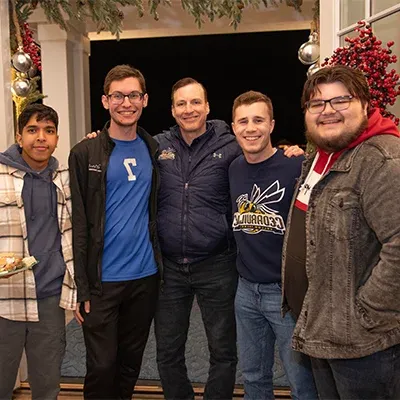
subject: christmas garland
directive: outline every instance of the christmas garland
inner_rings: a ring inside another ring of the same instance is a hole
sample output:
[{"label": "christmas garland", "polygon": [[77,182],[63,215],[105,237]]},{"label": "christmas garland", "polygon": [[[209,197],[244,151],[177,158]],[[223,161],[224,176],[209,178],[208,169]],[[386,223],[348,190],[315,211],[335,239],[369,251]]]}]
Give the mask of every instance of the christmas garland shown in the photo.
[{"label": "christmas garland", "polygon": [[[128,6],[135,6],[139,17],[143,17],[146,8],[155,21],[159,19],[158,6],[172,6],[171,0],[148,0],[145,8],[144,0],[28,0],[15,0],[17,10],[22,22],[25,22],[36,7],[41,6],[49,22],[58,24],[63,30],[69,30],[64,15],[73,20],[83,21],[89,19],[95,23],[98,31],[109,31],[118,38],[122,31],[124,15],[121,7]],[[258,8],[262,6],[278,6],[284,0],[181,0],[181,7],[192,17],[200,28],[206,19],[210,21],[221,18],[226,17],[230,20],[230,24],[236,29],[241,20],[243,12],[246,7]],[[303,0],[285,0],[286,5],[294,8],[300,12]]]},{"label": "christmas garland", "polygon": [[33,39],[33,33],[26,21],[27,17],[24,19],[20,16],[24,14],[19,13],[14,2],[10,0],[10,27],[11,39],[10,44],[12,55],[11,59],[13,68],[11,72],[11,85],[12,97],[15,107],[15,114],[17,118],[22,110],[29,104],[46,97],[39,91],[38,86],[40,77],[35,75],[41,70],[40,47]]},{"label": "christmas garland", "polygon": [[[40,46],[35,42],[33,33],[27,21],[34,10],[39,6],[43,9],[48,22],[58,24],[63,30],[68,30],[68,25],[65,16],[70,20],[84,21],[88,18],[95,23],[98,31],[110,31],[118,40],[123,28],[124,14],[121,7],[132,6],[137,8],[138,16],[142,17],[145,13],[144,0],[9,0],[10,14],[10,40],[13,69],[12,74],[12,90],[17,116],[27,104],[34,102],[45,97],[38,89],[38,82],[40,77],[35,76],[36,72],[41,70]],[[258,8],[262,5],[266,7],[270,5],[278,6],[278,0],[181,0],[181,6],[188,14],[192,15],[199,28],[203,25],[205,19],[212,21],[217,18],[226,17],[230,19],[230,23],[235,29],[241,21],[243,10],[248,7]],[[159,6],[172,6],[171,0],[148,0],[147,5],[148,10],[155,20],[160,19],[157,10]],[[293,7],[300,12],[303,0],[285,0],[286,5]],[[284,0],[279,0],[280,4]]]}]

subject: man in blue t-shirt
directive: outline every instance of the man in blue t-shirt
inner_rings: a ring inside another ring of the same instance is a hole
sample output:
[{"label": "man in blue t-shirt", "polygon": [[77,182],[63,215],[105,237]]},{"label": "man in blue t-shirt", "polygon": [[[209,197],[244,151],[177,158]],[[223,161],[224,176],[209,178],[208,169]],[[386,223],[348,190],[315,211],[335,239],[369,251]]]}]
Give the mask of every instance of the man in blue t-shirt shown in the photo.
[{"label": "man in blue t-shirt", "polygon": [[156,227],[157,190],[159,179],[156,157],[158,146],[152,137],[137,125],[143,110],[147,106],[148,98],[144,78],[140,71],[127,65],[119,65],[110,70],[105,79],[102,101],[104,108],[109,110],[111,119],[96,138],[78,143],[72,150],[69,158],[73,212],[73,241],[75,264],[75,275],[78,291],[78,304],[75,315],[78,322],[82,324],[86,348],[87,370],[84,386],[84,399],[131,399],[134,387],[139,375],[143,354],[157,303],[159,275],[158,270],[162,264],[157,238]]},{"label": "man in blue t-shirt", "polygon": [[274,399],[272,379],[273,378],[274,346],[277,341],[279,351],[290,386],[292,399],[318,399],[308,357],[291,349],[291,339],[295,324],[294,316],[287,314],[281,318],[281,260],[283,239],[286,229],[286,222],[296,180],[300,174],[303,157],[286,158],[282,151],[272,147],[270,136],[274,128],[273,109],[271,101],[267,96],[259,92],[249,91],[237,97],[234,102],[232,116],[233,120],[232,127],[243,154],[233,161],[229,169],[229,178],[233,212],[233,230],[238,248],[237,267],[240,277],[235,302],[235,308],[238,335],[239,361],[244,380],[245,399]]}]

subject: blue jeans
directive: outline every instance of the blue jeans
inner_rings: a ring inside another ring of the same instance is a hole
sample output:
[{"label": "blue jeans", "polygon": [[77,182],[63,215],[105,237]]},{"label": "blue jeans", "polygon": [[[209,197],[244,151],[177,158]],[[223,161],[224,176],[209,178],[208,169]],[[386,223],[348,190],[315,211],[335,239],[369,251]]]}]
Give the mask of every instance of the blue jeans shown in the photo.
[{"label": "blue jeans", "polygon": [[273,377],[274,349],[276,341],[285,372],[290,385],[292,398],[301,400],[318,399],[311,368],[310,359],[305,355],[291,349],[291,340],[295,324],[293,317],[288,313],[283,319],[281,315],[281,285],[277,283],[267,284],[252,283],[240,277],[235,301],[239,354],[239,363],[244,379],[244,398],[253,400],[274,399],[273,388]]},{"label": "blue jeans", "polygon": [[235,253],[227,252],[197,263],[189,264],[179,264],[164,259],[164,282],[160,295],[155,320],[155,330],[157,350],[157,363],[165,399],[194,399],[194,394],[192,386],[188,378],[185,362],[185,346],[188,334],[190,315],[195,294],[200,308],[210,351],[210,365],[208,378],[204,392],[204,399],[231,399],[233,395],[237,362],[236,339],[236,328],[234,310],[234,301],[237,284],[237,275],[235,263]]},{"label": "blue jeans", "polygon": [[354,400],[358,399],[369,400],[395,400],[400,399],[400,344],[365,357],[353,359],[319,359],[311,358],[312,366],[319,395],[321,400],[334,400],[339,399]]}]

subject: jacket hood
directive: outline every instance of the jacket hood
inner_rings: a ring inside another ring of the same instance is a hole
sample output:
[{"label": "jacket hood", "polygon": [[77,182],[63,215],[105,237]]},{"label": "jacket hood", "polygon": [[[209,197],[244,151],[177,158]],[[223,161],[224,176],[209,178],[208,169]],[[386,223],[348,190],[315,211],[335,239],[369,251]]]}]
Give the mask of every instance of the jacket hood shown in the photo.
[{"label": "jacket hood", "polygon": [[373,109],[369,116],[368,121],[368,126],[366,130],[362,132],[360,136],[347,147],[349,148],[353,148],[369,138],[377,135],[388,134],[393,135],[399,137],[400,134],[396,126],[393,121],[389,119],[384,117],[380,114],[379,109]]},{"label": "jacket hood", "polygon": [[[4,153],[0,153],[0,163],[34,175],[38,175],[38,172],[32,169],[25,161],[22,157],[21,150],[18,144],[15,143],[8,148]],[[53,171],[57,169],[59,164],[57,159],[55,157],[51,157],[48,164],[49,165],[45,168]]]},{"label": "jacket hood", "polygon": [[[367,128],[351,143],[349,145],[347,148],[348,149],[354,148],[366,140],[374,136],[386,134],[393,135],[400,138],[400,134],[394,122],[389,119],[384,117],[380,114],[379,109],[373,109],[369,115]],[[318,148],[318,154],[323,157],[320,159],[327,159],[327,168],[329,169],[333,163],[346,149],[343,149],[335,153],[330,156],[326,155],[324,151]]]}]

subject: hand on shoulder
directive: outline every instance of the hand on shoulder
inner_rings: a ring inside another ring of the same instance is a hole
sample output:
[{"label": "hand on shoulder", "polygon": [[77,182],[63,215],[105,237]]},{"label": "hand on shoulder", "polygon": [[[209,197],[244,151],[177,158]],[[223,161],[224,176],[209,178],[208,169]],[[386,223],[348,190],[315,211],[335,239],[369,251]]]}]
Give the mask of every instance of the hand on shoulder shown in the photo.
[{"label": "hand on shoulder", "polygon": [[83,141],[87,139],[92,139],[97,137],[101,132],[102,131],[98,130],[95,133],[94,131],[89,133],[80,140]]}]

